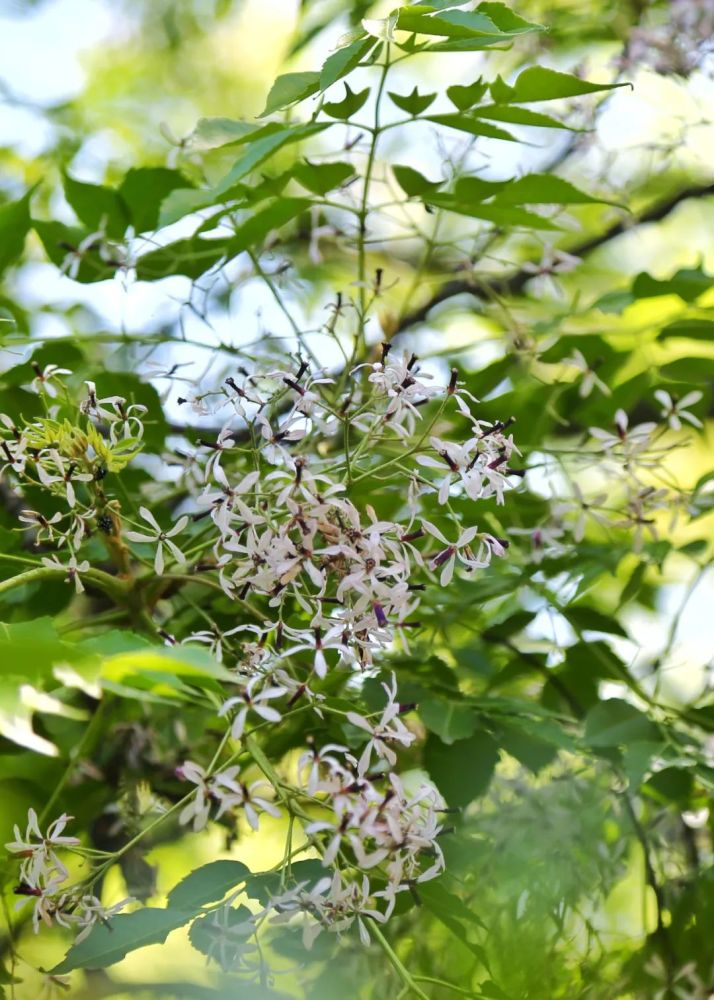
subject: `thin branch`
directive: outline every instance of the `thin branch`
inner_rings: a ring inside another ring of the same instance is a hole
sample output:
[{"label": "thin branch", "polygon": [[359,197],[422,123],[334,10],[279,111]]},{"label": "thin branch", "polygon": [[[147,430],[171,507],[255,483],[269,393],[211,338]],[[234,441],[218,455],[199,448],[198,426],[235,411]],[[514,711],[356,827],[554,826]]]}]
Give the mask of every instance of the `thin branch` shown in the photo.
[{"label": "thin branch", "polygon": [[[485,289],[491,288],[496,294],[516,296],[522,294],[527,283],[533,278],[533,274],[520,268],[512,274],[480,281],[476,284],[468,279],[452,280],[441,286],[436,293],[421,306],[401,318],[394,335],[426,321],[433,308],[460,295],[469,294],[481,300]],[[679,205],[688,200],[714,196],[714,184],[689,186],[679,191],[648,209],[634,219],[626,218],[614,224],[601,233],[571,247],[566,248],[568,252],[580,257],[588,254],[618,237],[640,226],[661,221],[671,214]]]}]

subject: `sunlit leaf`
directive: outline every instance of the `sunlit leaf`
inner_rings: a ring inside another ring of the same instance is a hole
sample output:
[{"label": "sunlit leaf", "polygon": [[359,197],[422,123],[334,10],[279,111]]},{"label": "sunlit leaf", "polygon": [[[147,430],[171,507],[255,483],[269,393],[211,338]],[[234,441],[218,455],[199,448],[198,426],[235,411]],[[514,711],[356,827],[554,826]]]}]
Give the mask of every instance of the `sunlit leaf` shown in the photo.
[{"label": "sunlit leaf", "polygon": [[415,117],[424,111],[432,104],[436,97],[436,93],[426,94],[419,94],[417,87],[415,86],[409,95],[400,95],[390,91],[389,96],[393,103],[402,110]]},{"label": "sunlit leaf", "polygon": [[132,225],[138,234],[156,229],[159,224],[159,215],[163,203],[170,193],[178,190],[189,194],[193,194],[193,184],[182,174],[178,171],[162,167],[142,167],[129,170],[123,179],[118,189],[119,194],[128,209]]},{"label": "sunlit leaf", "polygon": [[65,196],[81,223],[85,225],[90,232],[98,231],[111,238],[121,239],[130,221],[129,210],[119,192],[106,186],[81,182],[65,173],[63,184]]},{"label": "sunlit leaf", "polygon": [[629,83],[595,84],[575,76],[539,66],[535,66],[522,71],[513,85],[508,85],[499,77],[491,86],[492,97],[499,103],[525,103],[566,98],[611,90],[616,88],[629,86]]},{"label": "sunlit leaf", "polygon": [[175,908],[167,909],[146,907],[127,914],[118,914],[106,922],[95,924],[90,933],[84,940],[70,948],[64,959],[52,969],[52,975],[62,975],[75,969],[96,969],[109,967],[122,959],[129,953],[151,944],[163,943],[170,932],[186,924],[194,915],[195,911],[184,912]]},{"label": "sunlit leaf", "polygon": [[316,194],[323,195],[330,191],[343,185],[355,173],[354,168],[351,164],[343,163],[313,163],[304,161],[293,168],[293,176],[306,188]]},{"label": "sunlit leaf", "polygon": [[245,881],[251,874],[247,866],[240,862],[226,859],[210,862],[193,871],[178,883],[169,893],[167,899],[167,907],[181,911],[195,910],[207,904],[221,900],[225,895]]},{"label": "sunlit leaf", "polygon": [[22,254],[27,234],[31,227],[29,208],[30,201],[33,192],[29,191],[17,201],[0,204],[0,274]]},{"label": "sunlit leaf", "polygon": [[400,165],[393,165],[392,170],[397,181],[404,192],[410,197],[418,197],[427,193],[435,191],[442,185],[443,181],[430,181],[418,171],[411,167]]},{"label": "sunlit leaf", "polygon": [[262,118],[276,111],[281,110],[293,104],[303,100],[316,93],[320,85],[320,74],[316,72],[297,72],[280,75],[274,82],[268,95],[265,108],[258,117]]},{"label": "sunlit leaf", "polygon": [[325,91],[334,83],[341,79],[359,64],[372,50],[376,43],[375,38],[356,38],[350,44],[338,49],[329,56],[324,63],[321,70],[319,84],[321,91]]},{"label": "sunlit leaf", "polygon": [[358,92],[353,92],[345,81],[345,95],[342,101],[338,102],[327,102],[323,104],[321,110],[330,117],[337,119],[349,119],[364,106],[369,96],[370,88],[366,88]]}]

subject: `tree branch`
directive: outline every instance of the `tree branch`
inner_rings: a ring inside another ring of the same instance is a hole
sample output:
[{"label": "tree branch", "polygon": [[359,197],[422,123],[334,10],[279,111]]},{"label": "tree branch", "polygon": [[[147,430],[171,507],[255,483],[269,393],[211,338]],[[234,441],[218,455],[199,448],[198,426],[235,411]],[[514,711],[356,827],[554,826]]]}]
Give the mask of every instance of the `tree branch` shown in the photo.
[{"label": "tree branch", "polygon": [[[497,294],[515,296],[523,293],[525,286],[534,276],[528,271],[521,269],[509,275],[482,280],[477,284],[467,279],[452,280],[441,286],[436,293],[421,306],[401,318],[393,335],[426,321],[431,310],[443,303],[463,294],[469,294],[479,299],[483,297],[484,290],[492,289]],[[666,199],[652,206],[634,219],[626,218],[609,227],[605,231],[567,249],[569,253],[579,256],[584,256],[621,235],[643,225],[661,221],[685,201],[714,196],[714,184],[691,186],[680,190]]]}]

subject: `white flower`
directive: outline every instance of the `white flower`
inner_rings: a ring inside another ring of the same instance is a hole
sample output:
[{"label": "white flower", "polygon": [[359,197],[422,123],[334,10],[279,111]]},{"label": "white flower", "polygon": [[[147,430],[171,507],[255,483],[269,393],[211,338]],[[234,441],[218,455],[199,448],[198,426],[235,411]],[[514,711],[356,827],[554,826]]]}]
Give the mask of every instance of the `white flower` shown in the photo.
[{"label": "white flower", "polygon": [[260,474],[256,472],[247,473],[236,486],[231,486],[222,467],[216,462],[212,467],[212,475],[220,489],[216,491],[208,491],[198,496],[196,500],[197,506],[205,508],[224,537],[231,533],[231,521],[235,509],[246,523],[254,525],[264,523],[264,518],[244,503],[241,497],[252,490],[260,478]]},{"label": "white flower", "polygon": [[589,428],[591,435],[600,441],[603,451],[621,451],[625,457],[631,457],[647,448],[650,442],[650,438],[657,425],[653,422],[647,422],[629,429],[629,418],[623,409],[617,409],[614,421],[616,430],[616,434],[594,427]]},{"label": "white flower", "polygon": [[[281,812],[273,802],[260,793],[260,789],[264,788],[271,789],[270,784],[260,779],[253,782],[249,785],[235,781],[235,776],[224,772],[215,776],[215,787],[216,793],[221,799],[221,806],[218,816],[232,807],[241,807],[251,828],[257,831],[259,827],[259,812],[265,812],[277,819],[281,817]],[[228,794],[223,793],[222,786],[227,789]],[[238,772],[238,767],[227,770]]]},{"label": "white flower", "polygon": [[587,518],[591,517],[600,524],[607,524],[607,518],[602,514],[598,513],[597,508],[601,508],[608,498],[606,493],[598,494],[586,500],[578,484],[573,481],[572,486],[574,497],[573,501],[566,501],[558,503],[553,506],[553,515],[559,519],[566,513],[577,512],[577,519],[572,527],[573,539],[577,542],[581,542],[584,536]]},{"label": "white flower", "polygon": [[78,564],[76,555],[72,554],[65,566],[55,555],[51,558],[43,557],[42,562],[46,568],[54,570],[62,570],[67,574],[65,582],[74,583],[76,593],[80,594],[84,592],[84,588],[79,574],[86,572],[90,569],[90,564],[86,559]]},{"label": "white flower", "polygon": [[73,482],[90,482],[94,480],[93,474],[76,472],[76,463],[72,462],[67,463],[56,450],[50,449],[49,454],[56,471],[53,475],[45,467],[42,461],[38,460],[36,465],[38,477],[43,485],[50,487],[56,483],[63,483],[68,505],[73,508],[76,504],[76,497]]},{"label": "white flower", "polygon": [[232,449],[235,445],[234,433],[227,424],[220,431],[215,442],[209,442],[204,439],[200,439],[199,443],[205,447],[211,449],[212,453],[209,457],[205,469],[205,480],[208,481],[214,476],[216,468],[220,466],[222,455],[224,451]]},{"label": "white flower", "polygon": [[331,769],[344,770],[343,766],[334,753],[342,754],[347,753],[347,748],[339,744],[327,743],[319,750],[313,747],[301,755],[298,762],[298,774],[302,775],[309,766],[306,788],[309,795],[314,796],[319,788],[321,767],[326,766]]},{"label": "white flower", "polygon": [[151,534],[146,534],[128,530],[125,534],[130,541],[148,544],[156,544],[157,548],[154,561],[154,568],[157,575],[162,575],[164,568],[164,545],[168,548],[174,559],[181,563],[185,563],[185,557],[181,551],[171,539],[182,531],[188,523],[188,516],[181,516],[170,530],[164,531],[160,526],[151,512],[142,505],[139,510],[142,517],[155,531]]},{"label": "white flower", "polygon": [[247,717],[249,711],[252,711],[268,722],[278,722],[281,718],[280,713],[272,706],[265,703],[283,696],[287,690],[282,687],[267,687],[255,694],[253,692],[256,685],[262,683],[263,678],[257,677],[249,681],[244,690],[239,694],[228,699],[221,707],[218,714],[222,717],[232,711],[236,706],[240,706],[233,720],[231,731],[234,739],[240,739],[243,734]]},{"label": "white flower", "polygon": [[73,817],[63,814],[51,823],[45,834],[40,831],[37,814],[32,807],[28,811],[28,819],[26,832],[23,838],[18,826],[14,825],[13,831],[15,840],[5,844],[6,850],[23,858],[22,871],[22,878],[34,888],[38,884],[40,877],[47,877],[56,874],[66,878],[67,871],[55,852],[56,848],[80,846],[80,839],[62,835],[67,824]]},{"label": "white flower", "polygon": [[305,435],[306,431],[304,427],[291,426],[289,417],[278,430],[274,431],[268,419],[260,411],[255,418],[255,423],[259,426],[262,443],[260,447],[261,453],[267,462],[273,465],[286,465],[292,469],[294,460],[284,445],[301,440]]},{"label": "white flower", "polygon": [[554,556],[564,551],[563,547],[556,541],[564,535],[563,527],[558,523],[532,528],[509,528],[509,534],[529,536],[531,543],[531,557],[534,563],[540,563],[546,555]]},{"label": "white flower", "polygon": [[363,716],[353,712],[348,712],[346,717],[351,724],[367,732],[370,738],[358,762],[358,773],[363,776],[368,770],[373,752],[387,760],[390,765],[395,765],[397,758],[396,754],[391,748],[390,743],[398,743],[407,747],[415,740],[415,734],[410,731],[399,717],[401,706],[396,700],[396,680],[393,674],[391,690],[386,684],[382,685],[388,697],[388,701],[378,721],[373,723]]},{"label": "white flower", "polygon": [[44,369],[40,369],[39,365],[33,362],[33,367],[35,371],[35,377],[32,381],[33,388],[39,393],[45,392],[49,396],[54,398],[57,394],[57,390],[52,382],[60,376],[73,374],[71,370],[60,367],[54,364],[47,365]]},{"label": "white flower", "polygon": [[432,558],[430,567],[434,570],[441,566],[440,582],[442,587],[447,586],[452,578],[457,557],[468,569],[479,568],[487,564],[477,559],[470,548],[470,544],[478,534],[478,528],[474,526],[464,529],[454,543],[450,543],[442,533],[430,521],[422,520],[422,525],[431,535],[444,544],[445,548]]},{"label": "white flower", "polygon": [[176,775],[182,780],[186,780],[196,785],[196,792],[194,796],[179,814],[179,823],[184,824],[191,823],[194,832],[203,829],[208,821],[211,805],[211,793],[206,776],[205,770],[199,765],[191,761],[185,761],[176,771]]},{"label": "white flower", "polygon": [[[64,926],[69,926],[68,920],[61,915],[61,904],[64,897],[60,895],[62,884],[65,880],[67,873],[60,873],[47,878],[41,875],[37,885],[32,886],[25,881],[14,889],[16,895],[27,897],[35,900],[32,918],[33,930],[35,934],[39,933],[41,920],[48,928],[52,926],[53,919],[57,919],[58,923]],[[17,902],[16,909],[25,905],[27,899],[22,899]]]},{"label": "white flower", "polygon": [[581,262],[581,258],[562,250],[547,246],[543,250],[540,262],[526,262],[521,265],[521,269],[526,273],[533,275],[535,279],[533,283],[541,291],[549,291],[557,296],[561,296],[561,290],[554,276],[560,274],[568,273],[574,270]]},{"label": "white flower", "polygon": [[611,396],[611,391],[607,385],[598,377],[595,370],[588,363],[582,353],[578,350],[574,348],[572,357],[565,359],[565,363],[571,365],[579,370],[583,374],[578,391],[581,398],[585,398],[589,396],[595,386],[605,395]]},{"label": "white flower", "polygon": [[78,927],[82,928],[80,932],[75,939],[75,946],[87,937],[94,925],[99,922],[110,927],[111,917],[118,913],[128,905],[136,901],[135,897],[127,897],[108,907],[104,906],[96,896],[86,895],[81,898],[76,915],[76,920]]},{"label": "white flower", "polygon": [[702,428],[702,422],[691,413],[687,412],[686,408],[699,402],[703,395],[701,391],[693,391],[686,394],[683,398],[678,400],[667,392],[663,390],[656,390],[653,394],[663,407],[661,414],[672,429],[678,431],[682,429],[682,419],[698,428]]},{"label": "white flower", "polygon": [[42,513],[31,510],[22,510],[18,516],[18,520],[22,522],[30,528],[34,528],[34,545],[38,546],[44,538],[50,543],[55,539],[56,530],[53,526],[59,523],[62,519],[62,514],[57,512],[47,519]]}]

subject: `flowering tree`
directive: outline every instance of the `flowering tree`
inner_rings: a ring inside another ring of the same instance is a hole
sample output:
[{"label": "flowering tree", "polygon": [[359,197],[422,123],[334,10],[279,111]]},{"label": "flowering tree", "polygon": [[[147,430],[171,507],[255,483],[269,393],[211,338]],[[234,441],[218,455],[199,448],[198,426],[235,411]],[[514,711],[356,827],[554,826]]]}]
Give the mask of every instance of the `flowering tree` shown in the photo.
[{"label": "flowering tree", "polygon": [[[675,358],[658,370],[626,336],[608,336],[607,317],[666,295],[678,301],[653,338],[707,337],[712,324],[699,300],[714,282],[700,265],[658,280],[647,273],[583,302],[577,295],[578,266],[591,249],[664,210],[660,202],[635,213],[603,182],[579,186],[564,167],[574,148],[584,155],[597,113],[627,81],[628,67],[593,81],[534,59],[543,27],[498,3],[433,3],[361,20],[317,70],[279,75],[257,120],[203,117],[161,166],[134,166],[114,183],[89,184],[65,173],[63,191],[76,222],[37,218],[32,191],[0,207],[1,262],[15,264],[30,230],[73,288],[111,281],[127,291],[146,284],[181,298],[168,329],[37,338],[16,307],[6,316],[1,426],[3,530],[0,727],[11,777],[25,781],[5,867],[8,996],[37,989],[24,948],[31,929],[69,946],[64,958],[37,961],[48,989],[124,991],[105,969],[180,929],[210,965],[205,985],[163,984],[159,996],[335,996],[360,978],[360,996],[706,996],[713,969],[702,935],[711,904],[703,829],[713,773],[706,743],[713,719],[706,697],[678,706],[663,691],[660,671],[676,637],[644,669],[627,661],[627,609],[649,602],[671,559],[695,566],[692,589],[705,573],[708,542],[696,530],[711,505],[710,473],[681,477],[676,458],[700,430],[710,401],[711,358]],[[644,908],[639,938],[614,960],[599,943],[598,907],[629,870],[641,871]],[[509,922],[538,924],[551,920],[551,978],[528,986],[498,947]],[[562,133],[574,136],[548,163],[498,172],[482,152]],[[457,345],[420,332],[433,312],[453,300],[480,333]],[[513,906],[500,912],[493,901],[513,875],[504,865],[543,823],[551,830],[543,856],[518,869]],[[170,881],[148,851],[178,843],[184,877]],[[260,869],[247,863],[247,844],[280,836],[275,862]],[[424,60],[438,58],[443,93],[412,85]],[[566,850],[577,858],[547,887],[537,866]],[[526,62],[504,79],[487,60],[506,46]],[[585,960],[577,985],[560,953],[576,937]],[[484,53],[480,77],[462,76],[462,54]],[[580,241],[570,233],[594,218],[601,232]],[[639,28],[626,51],[631,61],[648,36]],[[196,863],[194,843],[210,844],[213,856]],[[489,329],[503,348],[489,353]]]}]

